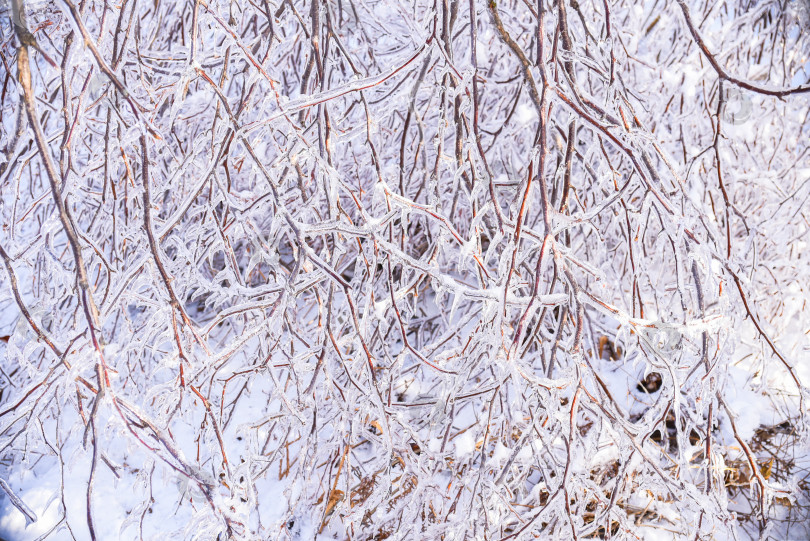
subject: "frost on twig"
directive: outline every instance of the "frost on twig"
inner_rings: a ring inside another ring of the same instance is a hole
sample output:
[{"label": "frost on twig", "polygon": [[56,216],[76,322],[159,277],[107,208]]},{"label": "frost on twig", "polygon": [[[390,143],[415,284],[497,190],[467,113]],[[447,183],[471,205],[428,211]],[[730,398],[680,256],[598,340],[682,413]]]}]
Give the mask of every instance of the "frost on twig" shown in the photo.
[{"label": "frost on twig", "polygon": [[12,505],[25,517],[26,525],[38,521],[37,516],[21,498],[17,496],[5,480],[0,477],[0,486],[8,497]]}]

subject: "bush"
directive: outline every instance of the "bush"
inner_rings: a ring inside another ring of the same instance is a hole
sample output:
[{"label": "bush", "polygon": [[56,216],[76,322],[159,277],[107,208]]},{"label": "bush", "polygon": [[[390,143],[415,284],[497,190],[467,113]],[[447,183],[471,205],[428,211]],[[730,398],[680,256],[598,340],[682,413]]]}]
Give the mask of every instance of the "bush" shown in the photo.
[{"label": "bush", "polygon": [[3,17],[0,191],[3,347],[0,405],[0,486],[6,492],[0,534],[15,539],[315,539],[806,538],[808,501],[807,412],[808,291],[808,64],[807,12],[802,2],[458,1],[336,1],[40,2],[12,0]]}]

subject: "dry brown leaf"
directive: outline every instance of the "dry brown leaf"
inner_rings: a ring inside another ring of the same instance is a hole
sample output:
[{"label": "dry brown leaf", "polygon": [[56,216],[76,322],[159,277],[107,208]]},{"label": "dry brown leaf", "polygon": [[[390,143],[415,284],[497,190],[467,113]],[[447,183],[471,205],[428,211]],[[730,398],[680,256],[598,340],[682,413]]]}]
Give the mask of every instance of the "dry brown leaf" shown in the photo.
[{"label": "dry brown leaf", "polygon": [[336,506],[341,502],[342,502],[345,496],[344,492],[338,489],[335,489],[331,491],[326,507],[325,514],[328,518],[334,511]]},{"label": "dry brown leaf", "polygon": [[774,458],[772,457],[767,463],[761,466],[761,473],[762,475],[766,480],[769,479],[772,473],[772,470],[774,462]]}]

